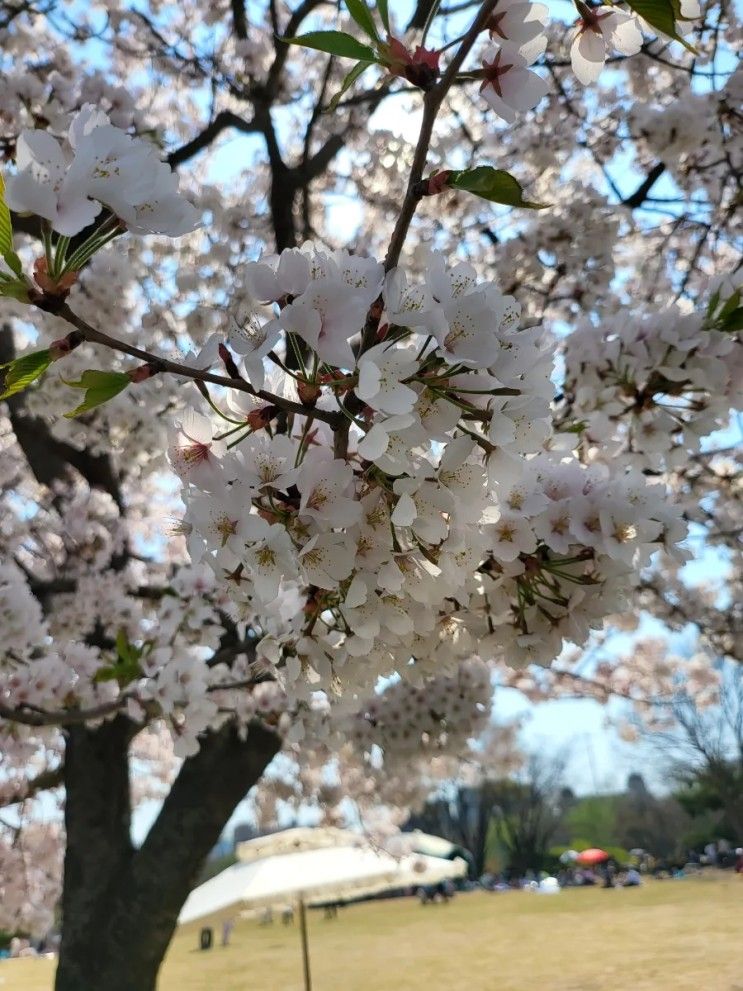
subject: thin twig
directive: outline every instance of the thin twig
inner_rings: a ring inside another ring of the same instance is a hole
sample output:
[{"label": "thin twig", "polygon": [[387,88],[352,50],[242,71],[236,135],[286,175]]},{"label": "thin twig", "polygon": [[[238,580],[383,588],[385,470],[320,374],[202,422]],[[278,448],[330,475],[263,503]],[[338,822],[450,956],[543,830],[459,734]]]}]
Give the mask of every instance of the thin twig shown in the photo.
[{"label": "thin twig", "polygon": [[[66,303],[54,312],[77,329],[85,341],[102,345],[116,351],[142,360],[152,367],[152,373],[167,372],[186,378],[212,384],[247,393],[287,412],[306,416],[308,412],[307,408],[301,404],[270,393],[263,390],[256,390],[247,380],[223,376],[160,357],[95,329],[71,310]],[[340,423],[340,414],[314,409],[314,416],[334,427]]]},{"label": "thin twig", "polygon": [[424,95],[424,108],[423,117],[402,207],[391,238],[385,261],[385,270],[389,271],[397,265],[408,231],[421,196],[420,185],[425,167],[436,118],[442,103],[478,36],[484,30],[498,0],[485,0],[471,26],[465,35],[457,51],[439,82]]}]

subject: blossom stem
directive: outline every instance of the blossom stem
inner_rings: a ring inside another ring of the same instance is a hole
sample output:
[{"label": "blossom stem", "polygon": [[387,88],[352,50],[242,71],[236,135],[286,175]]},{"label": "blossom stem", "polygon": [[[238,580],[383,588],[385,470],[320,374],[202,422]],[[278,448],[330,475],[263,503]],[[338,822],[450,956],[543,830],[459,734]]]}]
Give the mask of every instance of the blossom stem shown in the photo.
[{"label": "blossom stem", "polygon": [[296,454],[294,468],[298,467],[309,448],[309,435],[315,416],[313,411],[307,416]]},{"label": "blossom stem", "polygon": [[433,0],[424,24],[420,43],[421,47],[425,47],[426,38],[441,5],[441,0]]},{"label": "blossom stem", "polygon": [[214,412],[222,419],[230,423],[237,424],[236,429],[245,425],[245,421],[233,419],[224,413],[212,400],[205,385],[202,390],[199,390],[203,397]]},{"label": "blossom stem", "polygon": [[246,424],[242,422],[219,434],[214,434],[214,440],[223,440],[241,430],[246,428]]},{"label": "blossom stem", "polygon": [[419,364],[424,353],[433,339],[433,336],[429,334],[426,338],[421,348],[416,357],[416,363]]},{"label": "blossom stem", "polygon": [[[227,449],[231,449],[239,444],[250,434],[254,432],[252,427],[248,426],[245,432],[234,440],[227,444]],[[233,433],[235,431],[229,431],[229,433]]]},{"label": "blossom stem", "polygon": [[272,362],[282,369],[283,372],[299,382],[303,382],[304,380],[298,372],[289,368],[274,351],[270,351],[267,356]]},{"label": "blossom stem", "polygon": [[287,339],[291,347],[298,365],[299,371],[303,374],[306,379],[307,374],[301,350],[297,342],[295,333],[287,333]]},{"label": "blossom stem", "polygon": [[461,35],[444,44],[439,50],[441,52],[445,51],[455,46],[463,41],[466,35]]},{"label": "blossom stem", "polygon": [[78,271],[93,255],[116,237],[120,233],[118,228],[102,234],[103,227],[83,243],[64,264],[61,274],[70,271]]}]

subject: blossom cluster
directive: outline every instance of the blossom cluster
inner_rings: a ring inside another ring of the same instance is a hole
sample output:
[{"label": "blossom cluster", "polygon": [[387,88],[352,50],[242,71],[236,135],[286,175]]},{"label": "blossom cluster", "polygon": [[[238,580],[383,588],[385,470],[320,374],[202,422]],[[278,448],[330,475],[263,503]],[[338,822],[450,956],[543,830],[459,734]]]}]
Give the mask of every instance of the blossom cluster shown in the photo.
[{"label": "blossom cluster", "polygon": [[42,821],[31,821],[18,830],[12,842],[0,842],[0,925],[11,932],[18,930],[27,932],[37,937],[47,935],[54,923],[56,902],[61,892],[62,874],[62,859],[61,830],[58,824],[49,824]]},{"label": "blossom cluster", "polygon": [[468,740],[486,728],[489,719],[492,690],[489,668],[478,659],[461,664],[451,675],[433,678],[424,688],[413,686],[402,680],[388,687],[368,700],[353,717],[347,731],[348,738],[357,751],[369,753],[375,744],[383,749],[386,773],[392,773],[396,765],[446,748],[447,752],[465,748]]},{"label": "blossom cluster", "polygon": [[[534,108],[549,91],[549,82],[530,67],[542,59],[548,44],[547,5],[526,0],[499,0],[487,23],[491,44],[482,57],[482,67],[477,74],[482,80],[480,87],[481,94],[496,114],[508,123],[513,125],[519,115]],[[633,56],[641,50],[643,43],[643,27],[652,34],[654,30],[634,13],[609,5],[593,5],[577,0],[576,5],[579,15],[572,32],[570,58],[573,71],[580,83],[587,85],[596,83],[608,57],[613,51],[620,56]],[[414,56],[407,54],[407,62],[415,69],[418,64],[431,65],[437,72],[439,53],[418,48]],[[696,0],[689,0],[680,16],[681,22],[685,23],[698,17],[701,11]]]},{"label": "blossom cluster", "polygon": [[643,95],[627,109],[627,123],[645,162],[662,161],[679,187],[691,198],[694,192],[698,198],[703,194],[713,210],[721,215],[735,215],[736,182],[730,182],[728,175],[739,173],[743,167],[743,151],[740,138],[739,109],[743,103],[743,68],[739,67],[722,85],[712,91],[696,92],[689,85],[680,90],[677,97],[664,105],[646,99]]},{"label": "blossom cluster", "polygon": [[42,611],[38,600],[33,596],[18,567],[14,565],[2,563],[0,567],[0,622],[3,632],[3,651],[9,657],[22,657],[38,640],[39,634],[43,627]]},{"label": "blossom cluster", "polygon": [[530,111],[549,91],[549,83],[530,68],[544,53],[547,46],[546,23],[548,8],[543,3],[530,3],[519,0],[500,0],[488,24],[492,47],[483,57],[483,78],[481,93],[495,113],[508,123],[514,123],[518,112]]},{"label": "blossom cluster", "polygon": [[123,708],[137,724],[145,725],[152,717],[164,719],[174,739],[176,756],[184,757],[198,749],[198,735],[233,714],[246,727],[256,716],[274,720],[285,707],[279,687],[271,683],[247,691],[254,679],[250,658],[237,649],[229,663],[206,663],[218,644],[221,630],[220,610],[230,609],[208,569],[180,568],[162,591],[154,588],[141,597],[134,586],[135,575],[121,576],[106,568],[82,567],[71,591],[56,595],[51,616],[44,617],[21,569],[5,564],[0,573],[0,615],[9,636],[0,670],[0,703],[7,708],[37,712],[67,708],[91,711],[94,722]]},{"label": "blossom cluster", "polygon": [[571,413],[587,444],[608,459],[626,453],[628,462],[638,467],[671,468],[682,466],[689,454],[699,451],[701,438],[726,424],[743,371],[735,335],[710,327],[704,313],[684,313],[674,306],[632,320],[620,315],[597,324],[583,323],[567,338],[565,345],[566,378],[565,391]]},{"label": "blossom cluster", "polygon": [[[411,280],[398,268],[385,277],[377,262],[340,252],[331,256],[309,245],[248,267],[245,278],[254,297],[275,307],[268,322],[243,320],[230,339],[243,356],[242,375],[258,391],[270,377],[271,394],[250,397],[247,409],[231,403],[221,432],[211,417],[191,410],[183,418],[170,449],[171,463],[182,480],[186,511],[182,525],[193,561],[208,564],[255,628],[266,634],[259,648],[284,688],[296,697],[321,689],[335,695],[349,686],[365,688],[396,670],[411,682],[451,670],[477,652],[515,664],[552,661],[564,636],[582,642],[658,542],[673,543],[682,531],[661,490],[634,473],[611,480],[603,469],[585,470],[569,452],[548,454],[552,353],[539,328],[518,328],[518,305],[462,262],[449,267],[440,255],[432,255],[424,281]],[[305,411],[285,418],[276,404],[281,396]],[[275,353],[282,331],[296,343],[282,358]],[[379,317],[370,340],[366,313],[375,304]],[[287,622],[278,623],[274,612],[281,601]]]},{"label": "blossom cluster", "polygon": [[10,208],[21,213],[32,213],[47,220],[55,232],[71,238],[93,224],[104,206],[123,225],[136,234],[158,233],[178,236],[195,229],[199,222],[199,212],[178,194],[178,178],[161,160],[154,145],[112,125],[107,114],[88,103],[73,118],[62,142],[46,130],[23,130],[18,138],[16,149],[17,173],[7,179],[5,199]]}]

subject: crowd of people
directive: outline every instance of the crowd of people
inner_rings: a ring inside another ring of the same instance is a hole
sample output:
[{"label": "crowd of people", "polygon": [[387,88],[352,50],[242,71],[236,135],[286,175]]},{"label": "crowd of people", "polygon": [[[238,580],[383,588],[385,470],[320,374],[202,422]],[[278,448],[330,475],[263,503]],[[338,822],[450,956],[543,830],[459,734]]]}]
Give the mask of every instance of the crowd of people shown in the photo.
[{"label": "crowd of people", "polygon": [[58,950],[59,936],[50,936],[44,939],[33,940],[24,936],[14,935],[5,948],[0,948],[0,959],[48,956],[55,956]]},{"label": "crowd of people", "polygon": [[682,878],[708,868],[733,869],[736,874],[743,875],[743,847],[736,847],[725,840],[707,843],[703,851],[689,850],[684,858],[675,861],[656,858],[644,851],[633,851],[631,862],[623,864],[611,857],[603,862],[590,866],[582,866],[577,863],[566,863],[552,875],[547,871],[527,871],[520,875],[504,872],[496,874],[486,872],[475,885],[489,891],[532,890],[544,890],[544,880],[553,880],[557,889],[572,887],[595,887],[610,888],[639,887],[647,876],[655,879]]}]

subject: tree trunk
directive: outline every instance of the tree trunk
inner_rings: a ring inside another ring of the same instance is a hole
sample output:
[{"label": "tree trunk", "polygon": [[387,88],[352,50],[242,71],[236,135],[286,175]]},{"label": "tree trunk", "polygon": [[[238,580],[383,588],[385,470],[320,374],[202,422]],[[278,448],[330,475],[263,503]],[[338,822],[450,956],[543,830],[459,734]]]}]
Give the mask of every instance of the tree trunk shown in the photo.
[{"label": "tree trunk", "polygon": [[88,983],[91,974],[104,969],[104,934],[114,886],[125,876],[132,854],[130,835],[130,800],[127,752],[133,729],[132,724],[121,716],[95,730],[80,726],[70,727],[66,734],[65,765],[66,802],[65,806],[66,844],[62,903],[63,931],[56,987],[64,989],[94,987]]},{"label": "tree trunk", "polygon": [[55,991],[155,991],[158,972],[176,925],[178,914],[205,860],[237,804],[257,781],[279,748],[279,738],[261,727],[251,727],[247,740],[241,740],[232,724],[204,737],[199,753],[185,761],[142,848],[134,850],[130,840],[130,807],[127,753],[135,727],[121,716],[93,731],[80,726],[68,728],[65,763],[67,844],[62,909],[62,939]]}]

